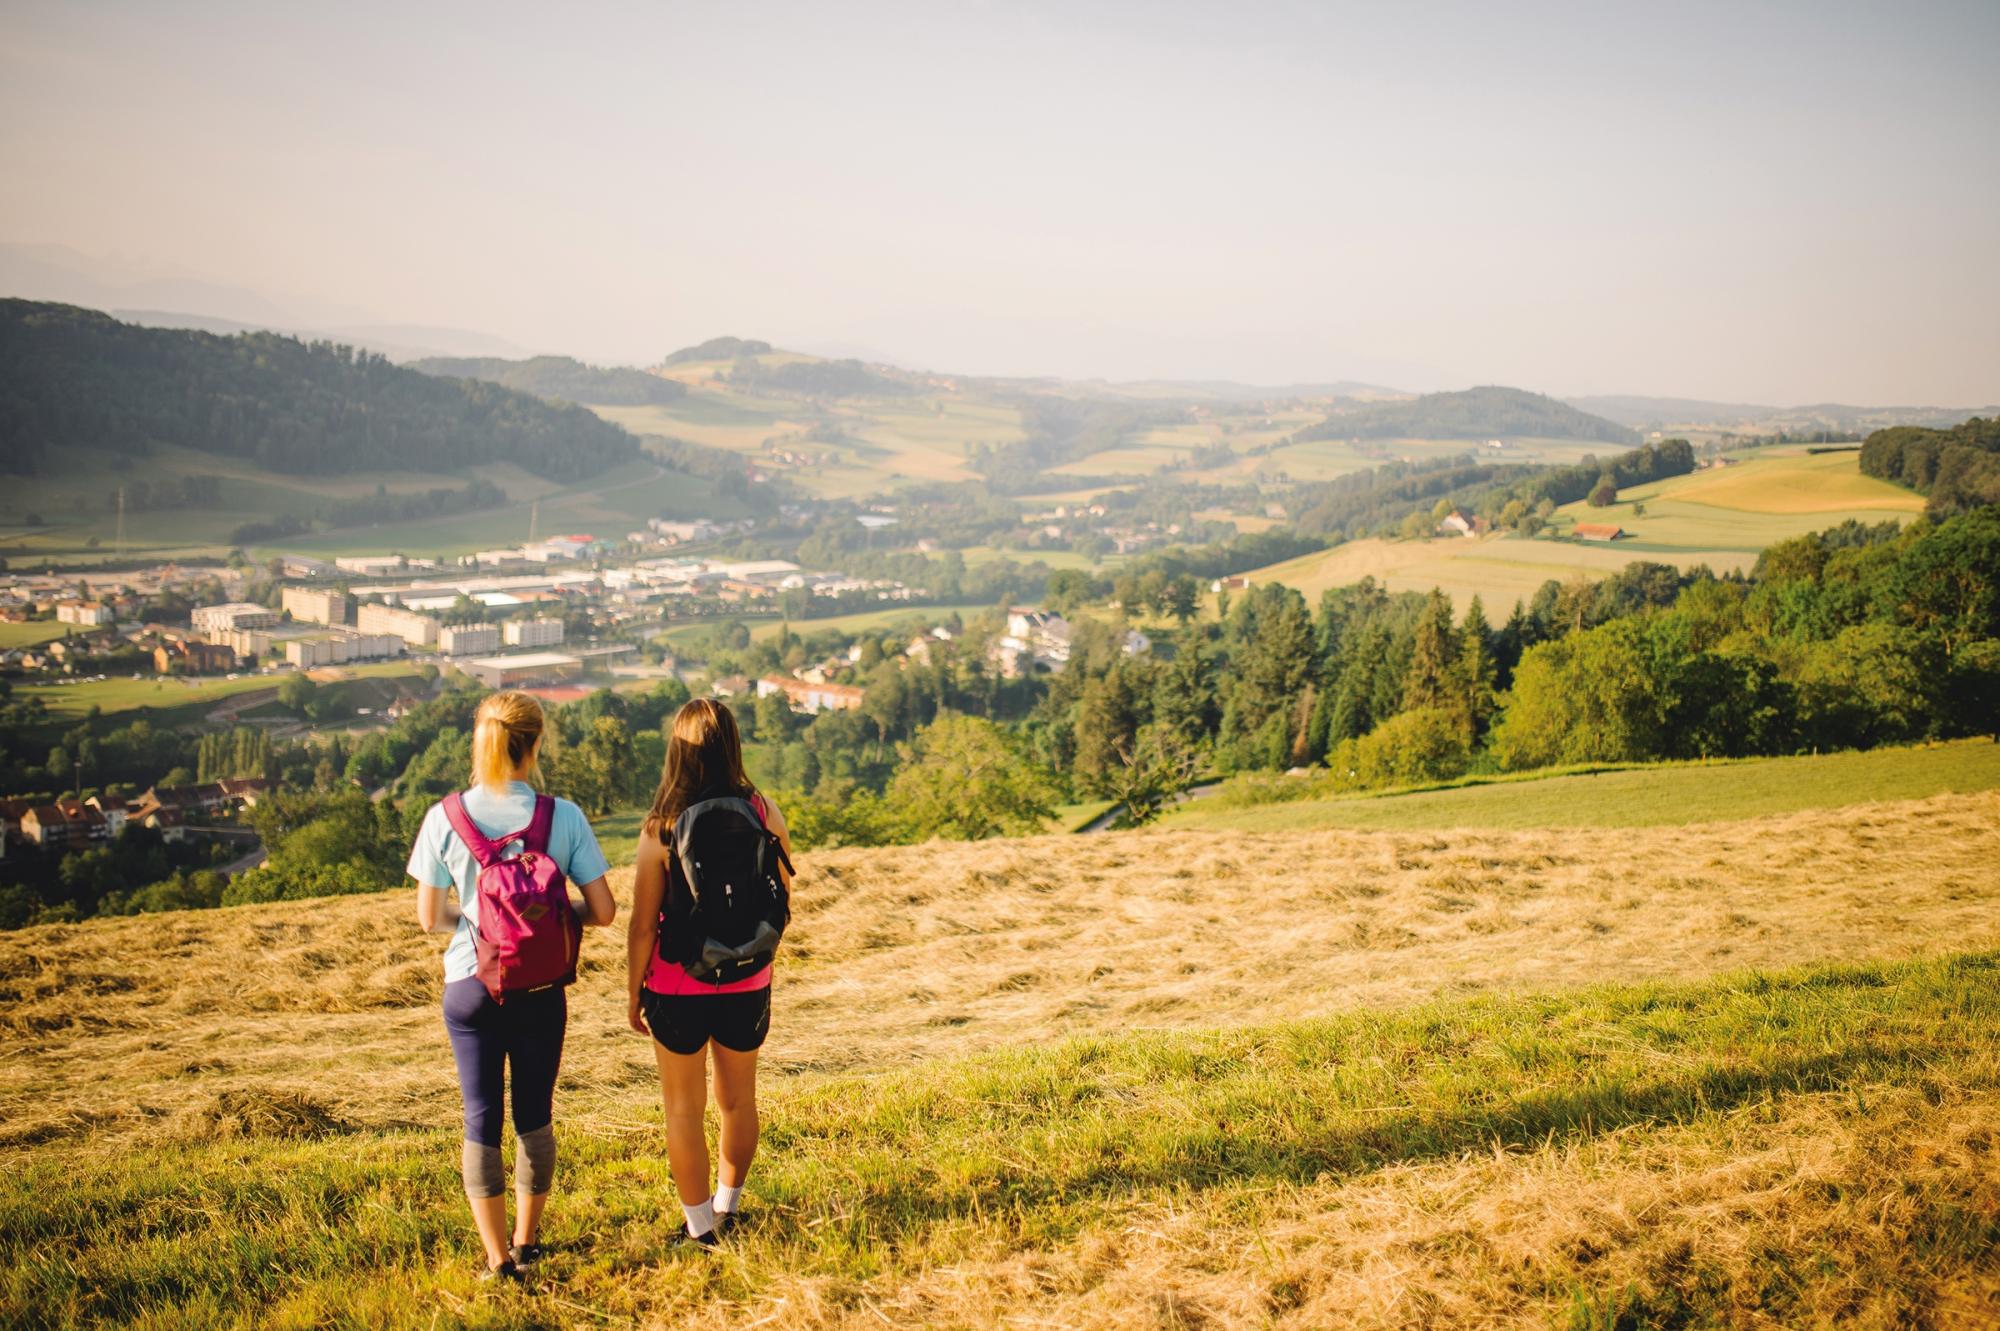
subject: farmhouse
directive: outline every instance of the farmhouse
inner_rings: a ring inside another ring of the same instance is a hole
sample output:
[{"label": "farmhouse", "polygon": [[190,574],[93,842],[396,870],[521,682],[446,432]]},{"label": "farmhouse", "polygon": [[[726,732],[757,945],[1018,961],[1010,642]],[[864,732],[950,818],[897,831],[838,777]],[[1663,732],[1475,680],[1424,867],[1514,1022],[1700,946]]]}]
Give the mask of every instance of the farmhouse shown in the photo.
[{"label": "farmhouse", "polygon": [[1446,536],[1455,535],[1470,538],[1483,534],[1487,529],[1488,524],[1464,508],[1455,508],[1437,523],[1436,530],[1437,534]]},{"label": "farmhouse", "polygon": [[1626,536],[1621,527],[1613,524],[1577,523],[1572,531],[1579,540],[1607,542],[1614,541]]}]

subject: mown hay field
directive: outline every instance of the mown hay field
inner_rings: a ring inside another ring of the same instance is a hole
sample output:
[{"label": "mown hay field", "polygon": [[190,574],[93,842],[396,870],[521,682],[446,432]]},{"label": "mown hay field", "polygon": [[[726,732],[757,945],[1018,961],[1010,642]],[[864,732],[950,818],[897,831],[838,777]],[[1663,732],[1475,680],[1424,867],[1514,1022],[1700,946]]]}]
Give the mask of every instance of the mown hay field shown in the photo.
[{"label": "mown hay field", "polygon": [[767,1056],[765,1153],[751,1181],[760,1221],[718,1261],[676,1251],[648,1045],[623,1026],[621,937],[593,935],[573,1004],[558,1115],[565,1164],[547,1233],[560,1249],[531,1293],[482,1293],[456,1182],[457,1094],[439,1021],[436,943],[414,933],[403,893],[43,927],[1,937],[0,1311],[11,1324],[280,1325],[897,1325],[1318,1326],[1974,1325],[2000,1307],[2000,875],[2000,795],[1985,791],[1672,828],[1482,831],[1171,831],[831,852],[805,858]]}]

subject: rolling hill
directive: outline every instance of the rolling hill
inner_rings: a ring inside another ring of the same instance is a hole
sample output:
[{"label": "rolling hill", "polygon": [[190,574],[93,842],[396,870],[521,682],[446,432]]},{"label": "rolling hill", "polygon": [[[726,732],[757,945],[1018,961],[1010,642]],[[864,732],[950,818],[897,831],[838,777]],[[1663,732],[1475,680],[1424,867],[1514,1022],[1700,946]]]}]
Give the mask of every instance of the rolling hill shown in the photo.
[{"label": "rolling hill", "polygon": [[1327,439],[1380,439],[1393,438],[1482,440],[1492,438],[1580,439],[1634,445],[1641,441],[1635,431],[1545,395],[1491,385],[1455,392],[1427,394],[1409,400],[1363,404],[1331,414],[1322,422],[1293,436],[1299,442]]},{"label": "rolling hill", "polygon": [[138,457],[166,444],[239,459],[288,475],[335,474],[368,469],[449,471],[510,462],[537,476],[568,482],[590,477],[639,456],[632,436],[580,407],[560,406],[482,381],[434,378],[346,348],[257,332],[227,337],[198,331],[139,328],[78,307],[0,300],[0,447],[12,470],[31,471],[52,452],[82,447]]}]

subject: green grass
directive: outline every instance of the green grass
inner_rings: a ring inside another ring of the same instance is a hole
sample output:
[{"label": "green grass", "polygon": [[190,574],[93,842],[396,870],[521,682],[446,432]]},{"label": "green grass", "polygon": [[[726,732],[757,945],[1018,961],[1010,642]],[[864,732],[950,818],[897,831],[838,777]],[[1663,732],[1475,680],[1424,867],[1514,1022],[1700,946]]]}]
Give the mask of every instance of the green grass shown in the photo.
[{"label": "green grass", "polygon": [[1580,773],[1529,773],[1420,791],[1228,807],[1218,795],[1189,803],[1162,820],[1162,825],[1227,827],[1263,831],[1314,827],[1413,828],[1643,827],[1726,821],[1861,803],[2000,789],[2000,745],[1983,738],[1934,745],[1807,756],[1606,768]]},{"label": "green grass", "polygon": [[48,621],[0,622],[0,649],[11,649],[35,646],[64,636],[73,626],[52,620]]},{"label": "green grass", "polygon": [[[0,1306],[24,1323],[63,1326],[116,1322],[172,1327],[477,1325],[487,1327],[682,1322],[703,1306],[768,1299],[778,1281],[856,1313],[929,1271],[1131,1236],[1134,1218],[1190,1210],[1265,1243],[1259,1217],[1323,1190],[1476,1159],[1562,1161],[1581,1149],[1637,1151],[1656,1140],[1732,1136],[1807,1111],[1889,1131],[1897,1116],[1995,1086],[2000,1071],[2000,956],[1968,957],[1424,1005],[1410,1010],[1205,1033],[1136,1032],[858,1074],[778,1080],[763,1090],[765,1133],[751,1192],[762,1219],[719,1257],[669,1247],[680,1218],[665,1181],[650,1060],[636,1060],[630,1086],[558,1098],[563,1160],[544,1235],[554,1248],[533,1293],[478,1295],[470,1277],[473,1247],[457,1172],[457,1122],[369,1132],[287,1105],[241,1136],[54,1150],[15,1159],[0,1180]],[[1626,1290],[1576,1255],[1516,1272],[1517,1288],[1554,1306],[1586,1294],[1636,1312],[1621,1327],[1735,1322],[1744,1310],[1730,1251],[1701,1245],[1662,1261],[1664,1288]],[[1992,1270],[2000,1223],[1938,1184],[1893,1191],[1905,1281]],[[1799,1269],[1757,1292],[1758,1311],[1773,1325],[1809,1320],[1816,1283],[1846,1279],[1839,1252],[1812,1266],[1811,1235],[1787,1237],[1782,1214],[1748,1265]],[[1829,1186],[1808,1194],[1839,1215],[1840,1190],[1815,1162]],[[1286,1270],[1274,1260],[1258,1279],[1281,1299]],[[1874,1232],[1870,1205],[1847,1233]]]},{"label": "green grass", "polygon": [[[275,690],[282,677],[277,675],[247,675],[237,679],[209,678],[185,679],[143,675],[139,679],[119,678],[72,684],[23,684],[16,687],[17,697],[41,697],[52,719],[67,722],[82,719],[94,707],[106,714],[145,711],[156,724],[180,724],[197,719],[218,702],[233,695],[258,690]],[[407,662],[392,661],[342,668],[363,679],[408,679],[413,685],[421,680],[416,667]]]}]

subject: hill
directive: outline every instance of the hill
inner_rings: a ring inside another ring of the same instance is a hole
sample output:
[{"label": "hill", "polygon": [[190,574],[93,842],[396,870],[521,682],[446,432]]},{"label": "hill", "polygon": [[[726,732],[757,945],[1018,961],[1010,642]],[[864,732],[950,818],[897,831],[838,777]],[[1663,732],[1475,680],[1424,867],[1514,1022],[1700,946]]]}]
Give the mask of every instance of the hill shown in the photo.
[{"label": "hill", "polygon": [[628,367],[598,368],[568,357],[542,356],[521,360],[493,358],[428,358],[409,362],[409,368],[434,376],[483,380],[548,400],[596,405],[633,406],[662,405],[685,397],[688,388],[675,381]]},{"label": "hill", "polygon": [[[1551,534],[1533,539],[1503,534],[1406,540],[1360,538],[1245,574],[1251,582],[1281,582],[1315,600],[1322,590],[1372,577],[1392,591],[1446,590],[1461,610],[1474,593],[1482,597],[1489,614],[1530,597],[1543,582],[1579,574],[1603,579],[1638,559],[1670,564],[1684,571],[1704,564],[1717,573],[1748,572],[1768,544],[1852,520],[1868,524],[1917,516],[1923,500],[1906,489],[1860,474],[1856,452],[1811,454],[1802,448],[1767,448],[1727,467],[1700,470],[1622,489],[1613,504],[1594,508],[1581,499],[1560,507]],[[1386,497],[1417,503],[1403,491],[1420,482],[1453,479],[1451,473],[1435,473],[1364,490],[1350,498],[1361,506]],[[1560,539],[1578,521],[1617,524],[1626,536],[1609,544]],[[1342,529],[1320,512],[1309,510],[1298,519],[1304,530]],[[1504,470],[1481,464],[1459,469],[1467,477]]]},{"label": "hill", "polygon": [[662,364],[668,366],[684,363],[734,359],[741,356],[754,356],[772,352],[772,345],[765,341],[728,336],[720,336],[673,352],[665,357]]},{"label": "hill", "polygon": [[1428,394],[1404,401],[1361,404],[1330,414],[1324,421],[1294,435],[1295,440],[1404,438],[1481,440],[1493,438],[1581,439],[1636,445],[1641,441],[1635,431],[1545,395],[1491,385],[1455,392]]},{"label": "hill", "polygon": [[766,1065],[764,1149],[750,1183],[759,1218],[720,1261],[675,1250],[648,1044],[624,1028],[619,940],[590,938],[573,1008],[558,1110],[564,1162],[537,1289],[501,1297],[476,1291],[456,1173],[456,1085],[437,1025],[437,947],[408,924],[403,892],[31,929],[0,938],[0,1018],[13,1048],[0,1079],[0,1304],[35,1321],[408,1326],[706,1322],[787,1328],[878,1325],[1705,1325],[1719,1322],[1973,1324],[2000,1282],[2000,1176],[1990,1127],[2000,1108],[2000,889],[1986,869],[2000,849],[2000,797],[1989,792],[1585,838],[1572,831],[1171,831],[818,853],[804,858]]},{"label": "hill", "polygon": [[437,378],[393,365],[384,358],[327,343],[307,343],[265,332],[223,336],[199,331],[139,328],[78,307],[0,300],[0,447],[13,469],[32,471],[51,453],[80,447],[137,457],[167,444],[240,459],[288,475],[415,469],[450,472],[492,463],[512,463],[540,477],[581,480],[638,457],[636,439],[581,407],[559,406],[482,381]]}]

